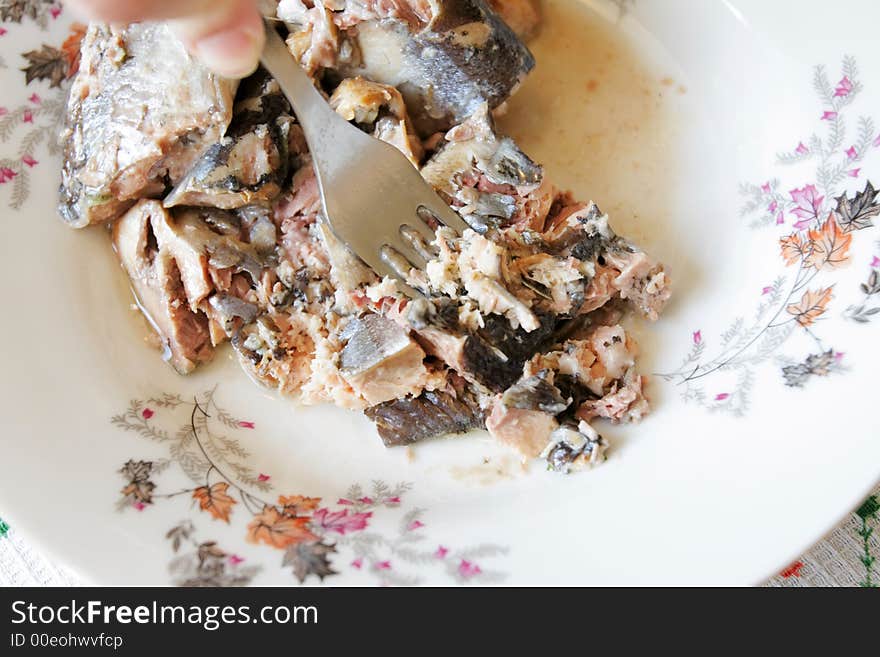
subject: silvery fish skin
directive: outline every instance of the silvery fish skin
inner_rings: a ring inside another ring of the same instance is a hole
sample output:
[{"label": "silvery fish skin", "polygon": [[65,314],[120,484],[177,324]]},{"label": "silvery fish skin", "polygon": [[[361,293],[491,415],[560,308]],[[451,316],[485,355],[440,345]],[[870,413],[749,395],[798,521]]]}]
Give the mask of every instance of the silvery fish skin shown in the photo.
[{"label": "silvery fish skin", "polygon": [[139,198],[160,196],[169,181],[175,183],[205,149],[221,137],[229,124],[237,83],[214,75],[192,58],[165,24],[139,23],[123,26],[92,23],[83,39],[80,69],[72,84],[68,102],[66,126],[62,138],[65,144],[59,212],[66,223],[78,228],[115,219]]},{"label": "silvery fish skin", "polygon": [[370,370],[382,362],[410,346],[412,341],[407,334],[399,325],[379,315],[370,314],[352,321],[340,337],[348,341],[340,356],[340,369],[345,373],[360,374]]},{"label": "silvery fish skin", "polygon": [[236,103],[232,121],[226,135],[205,152],[164,200],[164,206],[192,205],[234,209],[253,204],[266,205],[279,194],[288,172],[289,156],[288,142],[291,127],[295,122],[289,105],[274,80],[266,77],[261,84],[251,84],[255,88]]},{"label": "silvery fish skin", "polygon": [[405,22],[387,19],[368,21],[357,25],[356,34],[349,35],[357,55],[349,61],[340,61],[336,68],[343,77],[361,75],[372,80],[397,87],[403,95],[417,131],[423,135],[445,130],[473,115],[484,102],[493,109],[508,99],[534,66],[534,57],[510,28],[481,0],[451,0],[437,4],[436,11],[427,26],[415,32]]}]

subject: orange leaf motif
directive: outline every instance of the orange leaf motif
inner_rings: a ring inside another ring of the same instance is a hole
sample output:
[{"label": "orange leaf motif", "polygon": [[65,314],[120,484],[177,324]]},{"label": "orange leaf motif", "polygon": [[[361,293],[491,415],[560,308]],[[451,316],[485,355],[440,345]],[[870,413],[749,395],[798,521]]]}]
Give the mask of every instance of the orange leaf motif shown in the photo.
[{"label": "orange leaf motif", "polygon": [[80,60],[80,48],[81,42],[86,32],[86,26],[81,23],[75,22],[70,25],[70,35],[63,43],[60,49],[64,55],[68,65],[67,70],[67,78],[72,78],[78,71]]},{"label": "orange leaf motif", "polygon": [[255,515],[253,520],[248,526],[247,540],[252,543],[264,543],[270,546],[281,549],[300,543],[319,540],[317,536],[310,532],[307,527],[310,519],[306,517],[302,518],[291,518],[280,513],[276,507],[266,505],[261,513]]},{"label": "orange leaf motif", "polygon": [[852,239],[852,234],[843,232],[832,214],[819,229],[811,229],[808,234],[811,248],[805,263],[817,270],[838,268],[846,263],[849,259],[848,252]]},{"label": "orange leaf motif", "polygon": [[277,501],[282,508],[282,514],[293,517],[306,515],[316,510],[321,501],[321,498],[312,498],[299,495],[291,496],[280,496]]},{"label": "orange leaf motif", "polygon": [[788,266],[796,264],[809,255],[811,250],[810,244],[802,240],[799,233],[792,234],[780,239],[781,250],[782,256]]},{"label": "orange leaf motif", "polygon": [[193,498],[199,501],[200,510],[207,511],[215,518],[223,521],[229,523],[232,506],[238,502],[226,493],[230,484],[224,482],[219,482],[209,487],[203,486],[195,489],[193,493]]},{"label": "orange leaf motif", "polygon": [[805,292],[799,303],[787,306],[787,312],[794,316],[795,320],[803,327],[807,327],[813,324],[820,316],[826,312],[828,303],[832,300],[833,296],[832,292],[833,285],[823,290]]}]

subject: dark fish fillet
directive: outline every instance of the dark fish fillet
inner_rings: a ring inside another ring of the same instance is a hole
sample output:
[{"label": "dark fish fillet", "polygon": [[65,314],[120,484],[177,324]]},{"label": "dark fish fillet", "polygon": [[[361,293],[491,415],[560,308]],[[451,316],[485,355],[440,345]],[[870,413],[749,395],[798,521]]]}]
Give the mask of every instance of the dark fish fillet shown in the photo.
[{"label": "dark fish fillet", "polygon": [[139,198],[161,195],[168,181],[176,182],[205,149],[220,138],[228,126],[236,83],[217,77],[189,56],[182,45],[164,24],[139,23],[121,26],[92,23],[83,41],[80,69],[72,85],[68,102],[60,209],[61,217],[74,228],[115,219]]},{"label": "dark fish fillet", "polygon": [[386,447],[407,445],[429,438],[448,434],[461,433],[484,427],[484,415],[473,397],[467,393],[456,396],[448,392],[426,391],[417,397],[393,400],[364,410],[367,417],[376,423],[378,432]]},{"label": "dark fish fillet", "polygon": [[439,11],[423,30],[413,33],[405,22],[392,20],[367,21],[356,26],[356,31],[349,35],[359,56],[351,61],[338,63],[338,72],[344,77],[361,75],[375,81],[396,86],[402,93],[417,130],[422,136],[446,129],[470,116],[485,102],[493,109],[508,99],[534,66],[534,58],[510,28],[481,0],[449,0],[438,4]]},{"label": "dark fish fillet", "polygon": [[501,392],[511,386],[522,376],[524,363],[550,345],[553,339],[553,333],[559,318],[549,315],[539,315],[540,327],[530,333],[521,328],[513,329],[508,319],[498,315],[488,315],[484,318],[485,326],[479,333],[469,336],[464,346],[463,359],[466,374],[493,391]]},{"label": "dark fish fillet", "polygon": [[252,95],[246,94],[236,103],[232,122],[226,135],[205,152],[164,200],[164,206],[193,205],[233,209],[252,204],[266,205],[279,194],[288,172],[288,143],[290,127],[294,122],[290,107],[274,80],[265,77],[261,85],[253,84]]}]

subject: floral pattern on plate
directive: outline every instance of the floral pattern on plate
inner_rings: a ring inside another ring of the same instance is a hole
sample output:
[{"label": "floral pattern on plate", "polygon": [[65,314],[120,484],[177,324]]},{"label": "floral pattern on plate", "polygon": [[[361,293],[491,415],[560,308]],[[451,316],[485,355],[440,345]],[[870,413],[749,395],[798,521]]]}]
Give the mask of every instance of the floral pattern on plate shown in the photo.
[{"label": "floral pattern on plate", "polygon": [[[112,425],[163,446],[168,457],[129,460],[118,470],[125,481],[116,508],[141,512],[158,503],[171,503],[174,498],[189,499],[192,507],[221,523],[242,525],[243,541],[281,551],[280,567],[290,569],[296,581],[303,584],[311,577],[321,581],[348,568],[369,573],[376,583],[384,585],[417,585],[423,581],[419,573],[432,568],[446,574],[451,582],[462,584],[499,582],[505,574],[486,568],[485,560],[506,553],[506,548],[491,543],[458,549],[429,539],[425,509],[404,509],[404,498],[412,486],[404,482],[393,486],[374,480],[368,490],[356,484],[333,503],[300,494],[276,495],[271,475],[253,470],[248,464],[250,454],[239,439],[230,437],[230,432],[256,431],[256,422],[236,417],[218,405],[215,388],[189,401],[171,393],[132,402],[124,412],[111,418]],[[168,567],[175,584],[186,586],[247,585],[263,566],[244,564],[245,559],[216,541],[199,539],[193,522],[187,518],[166,532],[174,555]],[[166,491],[155,479],[171,466],[177,466],[193,484],[188,487]],[[378,514],[397,516],[397,530],[390,532],[373,530],[370,523]]]},{"label": "floral pattern on plate", "polygon": [[[85,32],[85,26],[75,22],[70,26],[68,36],[57,48],[44,43],[38,48],[20,54],[27,64],[22,68],[27,86],[36,81],[48,81],[49,93],[39,94],[34,92],[22,103],[15,107],[0,106],[0,143],[15,143],[13,152],[0,157],[0,195],[7,184],[11,187],[8,197],[8,208],[19,210],[31,194],[30,171],[40,164],[38,149],[44,144],[46,155],[57,156],[61,150],[59,135],[65,112],[68,83],[78,70],[80,45]],[[41,0],[0,0],[0,20],[20,23],[25,16],[34,20],[45,30],[50,16],[57,19],[61,11],[60,5],[46,3]],[[6,28],[0,28],[0,36],[7,34]],[[9,65],[0,59],[0,68]]]},{"label": "floral pattern on plate", "polygon": [[[691,349],[677,370],[658,376],[681,387],[683,399],[713,410],[740,416],[747,411],[757,366],[776,360],[784,384],[797,389],[807,385],[811,378],[843,372],[845,355],[818,331],[818,324],[829,313],[836,298],[849,293],[836,289],[835,273],[850,262],[851,244],[862,232],[873,227],[880,210],[877,191],[869,180],[850,191],[846,181],[862,179],[864,161],[880,147],[873,120],[865,115],[857,118],[855,137],[848,142],[848,109],[863,88],[854,58],[845,57],[838,82],[832,85],[823,66],[816,67],[813,83],[823,109],[818,117],[827,134],[823,139],[817,132],[788,152],[776,155],[779,166],[808,162],[815,163],[814,182],[792,187],[786,194],[779,178],[759,184],[744,184],[740,191],[746,198],[741,215],[751,218],[751,228],[774,226],[790,231],[777,239],[783,271],[760,291],[761,299],[751,319],[739,316],[721,336],[712,354],[701,330],[693,331]],[[873,257],[869,279],[861,287],[866,299],[848,306],[843,315],[865,324],[880,311],[873,299],[880,291],[880,258]],[[781,351],[797,332],[808,336],[814,348],[796,357],[785,356]],[[736,374],[733,383],[716,384],[714,378],[724,372]]]}]

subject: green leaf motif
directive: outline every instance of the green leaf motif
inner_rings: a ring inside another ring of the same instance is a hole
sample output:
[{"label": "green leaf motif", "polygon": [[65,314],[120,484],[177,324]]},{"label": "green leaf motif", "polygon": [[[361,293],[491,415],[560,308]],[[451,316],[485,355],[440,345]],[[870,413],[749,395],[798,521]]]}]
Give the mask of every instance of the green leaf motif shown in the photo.
[{"label": "green leaf motif", "polygon": [[855,512],[862,520],[875,519],[877,518],[877,512],[880,511],[880,501],[877,496],[871,496],[865,500],[865,501]]}]

